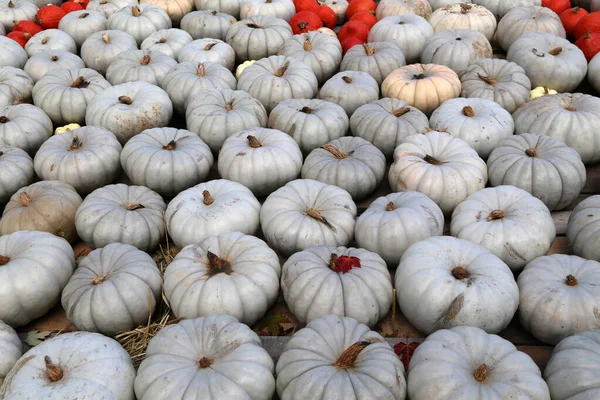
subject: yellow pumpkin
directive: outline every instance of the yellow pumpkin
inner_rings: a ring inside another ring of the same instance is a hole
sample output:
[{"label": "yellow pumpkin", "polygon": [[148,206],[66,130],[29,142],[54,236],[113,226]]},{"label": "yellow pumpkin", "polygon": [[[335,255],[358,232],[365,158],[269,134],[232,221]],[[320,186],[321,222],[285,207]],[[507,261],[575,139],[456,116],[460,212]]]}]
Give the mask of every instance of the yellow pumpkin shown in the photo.
[{"label": "yellow pumpkin", "polygon": [[545,95],[555,94],[559,93],[558,92],[552,89],[542,86],[538,87],[537,87],[530,91],[530,101],[534,99]]},{"label": "yellow pumpkin", "polygon": [[75,123],[71,123],[62,127],[56,128],[55,132],[53,133],[56,135],[64,133],[81,127],[80,125]]}]

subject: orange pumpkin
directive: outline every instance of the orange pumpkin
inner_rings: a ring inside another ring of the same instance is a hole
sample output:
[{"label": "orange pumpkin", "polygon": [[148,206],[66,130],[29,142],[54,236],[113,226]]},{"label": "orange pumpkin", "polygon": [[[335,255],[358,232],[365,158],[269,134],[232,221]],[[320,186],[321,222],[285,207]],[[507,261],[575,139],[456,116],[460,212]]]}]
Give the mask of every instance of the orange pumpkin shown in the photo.
[{"label": "orange pumpkin", "polygon": [[306,32],[318,30],[320,28],[324,26],[321,19],[316,13],[309,11],[300,11],[293,16],[290,20],[289,23],[291,27],[294,34],[306,33]]},{"label": "orange pumpkin", "polygon": [[581,49],[586,57],[588,63],[596,54],[600,53],[600,32],[592,32],[588,31],[583,36],[576,40],[575,45]]},{"label": "orange pumpkin", "polygon": [[585,35],[588,31],[593,32],[600,32],[600,11],[598,12],[593,12],[581,18],[577,24],[575,28],[574,34],[574,38],[577,39]]},{"label": "orange pumpkin", "polygon": [[81,4],[73,1],[68,1],[63,3],[60,7],[67,13],[69,13],[75,11],[83,10],[84,8]]},{"label": "orange pumpkin", "polygon": [[315,0],[295,0],[293,1],[296,11],[296,12],[305,11],[313,11],[313,12],[319,7],[319,3]]},{"label": "orange pumpkin", "polygon": [[358,21],[364,23],[370,30],[378,21],[374,12],[370,11],[363,11],[353,15],[350,19],[350,21]]},{"label": "orange pumpkin", "polygon": [[36,18],[36,22],[44,29],[58,29],[59,21],[67,14],[61,7],[54,5],[50,4],[43,7],[38,10]]},{"label": "orange pumpkin", "polygon": [[338,34],[338,38],[342,43],[346,38],[353,37],[357,38],[361,40],[361,42],[366,42],[368,37],[369,31],[369,27],[363,23],[359,21],[349,21],[343,25]]},{"label": "orange pumpkin", "polygon": [[377,7],[376,3],[372,0],[355,0],[350,3],[346,11],[346,16],[350,19],[354,15],[360,12],[366,11],[370,11],[375,12]]},{"label": "orange pumpkin", "polygon": [[335,28],[337,18],[335,12],[329,6],[325,5],[320,5],[315,12],[321,19],[324,26],[331,29]]},{"label": "orange pumpkin", "polygon": [[41,26],[32,21],[26,20],[22,20],[14,23],[13,28],[12,26],[12,31],[17,31],[29,33],[32,36],[42,31],[43,29]]},{"label": "orange pumpkin", "polygon": [[13,31],[8,34],[5,36],[17,42],[20,46],[24,48],[29,39],[33,36],[32,35],[26,32],[20,31]]},{"label": "orange pumpkin", "polygon": [[543,0],[542,2],[542,6],[549,8],[557,14],[559,14],[566,10],[567,10],[571,8],[571,4],[570,0]]},{"label": "orange pumpkin", "polygon": [[348,37],[341,42],[341,43],[344,55],[348,50],[356,45],[360,45],[365,42],[355,37]]},{"label": "orange pumpkin", "polygon": [[583,8],[579,7],[573,7],[575,8],[568,9],[562,12],[559,16],[567,34],[569,37],[573,37],[574,35],[575,28],[578,22],[585,16],[589,14],[588,11]]}]

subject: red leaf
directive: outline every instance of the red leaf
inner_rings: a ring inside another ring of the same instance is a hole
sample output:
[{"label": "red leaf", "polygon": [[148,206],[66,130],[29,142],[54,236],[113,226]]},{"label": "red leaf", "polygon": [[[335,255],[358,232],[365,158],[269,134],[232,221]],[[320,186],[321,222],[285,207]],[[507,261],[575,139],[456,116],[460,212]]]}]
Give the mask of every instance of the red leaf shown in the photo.
[{"label": "red leaf", "polygon": [[361,268],[360,258],[352,256],[343,256],[339,257],[335,254],[332,254],[330,265],[330,268],[335,272],[344,274],[348,272],[353,268]]},{"label": "red leaf", "polygon": [[406,343],[402,342],[398,342],[394,347],[394,351],[401,359],[403,363],[406,371],[408,370],[408,366],[413,354],[416,349],[421,343],[416,342]]}]

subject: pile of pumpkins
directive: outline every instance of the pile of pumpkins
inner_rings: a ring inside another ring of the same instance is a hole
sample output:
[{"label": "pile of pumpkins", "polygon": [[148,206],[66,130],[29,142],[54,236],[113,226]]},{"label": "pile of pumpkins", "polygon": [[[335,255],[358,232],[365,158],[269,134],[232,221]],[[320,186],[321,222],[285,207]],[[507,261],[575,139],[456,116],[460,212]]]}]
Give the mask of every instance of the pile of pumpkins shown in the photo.
[{"label": "pile of pumpkins", "polygon": [[[271,399],[276,391],[280,399],[591,399],[600,398],[596,366],[600,357],[600,194],[576,203],[586,182],[586,166],[600,162],[600,97],[576,92],[585,80],[600,92],[600,1],[534,0],[324,0],[0,0],[0,275],[0,400],[48,399]],[[250,327],[267,313],[281,292],[290,311],[305,327],[294,333],[276,364]],[[397,304],[410,323],[428,336],[409,360],[401,360],[382,336],[371,330]],[[147,323],[164,298],[179,322],[163,328],[151,340],[138,370],[114,336]],[[59,302],[78,331],[58,335],[25,352],[15,330],[46,314]],[[543,374],[531,358],[497,335],[516,316],[539,341],[557,346]],[[557,234],[551,212],[574,207],[566,229],[572,255],[547,255]],[[167,239],[180,250],[162,274],[151,254]],[[79,239],[94,249],[77,263],[72,247]],[[386,178],[392,192],[365,204]]]}]

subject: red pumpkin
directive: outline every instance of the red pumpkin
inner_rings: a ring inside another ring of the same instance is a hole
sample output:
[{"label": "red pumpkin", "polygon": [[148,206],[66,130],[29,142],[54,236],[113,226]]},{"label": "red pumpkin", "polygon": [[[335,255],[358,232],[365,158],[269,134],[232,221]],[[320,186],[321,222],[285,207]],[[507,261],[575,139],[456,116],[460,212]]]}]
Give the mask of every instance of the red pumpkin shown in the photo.
[{"label": "red pumpkin", "polygon": [[75,2],[81,4],[84,9],[86,9],[88,4],[90,0],[72,0]]},{"label": "red pumpkin", "polygon": [[69,13],[75,11],[82,10],[85,8],[79,3],[77,3],[73,1],[68,1],[59,6],[67,13]]},{"label": "red pumpkin", "polygon": [[360,39],[363,43],[367,41],[369,31],[369,27],[363,23],[359,21],[349,21],[343,25],[338,34],[338,38],[342,43],[346,38],[353,37]]},{"label": "red pumpkin", "polygon": [[578,39],[583,36],[589,31],[593,33],[594,32],[600,32],[600,11],[591,13],[590,13],[580,19],[575,28],[574,34],[574,38]]},{"label": "red pumpkin", "polygon": [[588,32],[578,39],[574,44],[581,49],[589,62],[594,56],[600,52],[600,32]]},{"label": "red pumpkin", "polygon": [[349,5],[346,11],[346,16],[350,19],[354,15],[360,12],[365,11],[371,11],[375,12],[377,5],[373,0],[355,0]]},{"label": "red pumpkin", "polygon": [[364,43],[365,42],[355,37],[349,37],[344,40],[341,43],[343,51],[344,54],[351,48],[356,45],[360,45]]},{"label": "red pumpkin", "polygon": [[319,7],[319,3],[315,0],[295,0],[293,1],[296,11],[296,12],[305,11],[311,11],[315,12]]},{"label": "red pumpkin", "polygon": [[20,31],[13,31],[8,34],[5,36],[15,41],[24,48],[29,39],[33,36],[32,35],[26,32]]},{"label": "red pumpkin", "polygon": [[574,35],[575,28],[580,19],[589,14],[584,8],[579,7],[575,7],[564,11],[559,15],[564,28],[565,28],[566,32],[569,37],[573,37]]},{"label": "red pumpkin", "polygon": [[289,23],[291,27],[294,34],[298,34],[317,30],[323,26],[322,20],[316,13],[309,11],[300,11],[292,17]]},{"label": "red pumpkin", "polygon": [[350,21],[358,21],[364,23],[370,30],[378,21],[374,12],[368,11],[363,11],[353,15],[350,19]]},{"label": "red pumpkin", "polygon": [[543,0],[542,2],[542,6],[549,8],[553,11],[558,14],[562,13],[562,12],[571,8],[571,5],[570,0]]},{"label": "red pumpkin", "polygon": [[36,22],[40,25],[45,29],[58,29],[59,21],[67,14],[62,8],[55,5],[50,4],[43,7],[38,10],[36,18]]},{"label": "red pumpkin", "polygon": [[42,27],[34,22],[27,20],[22,20],[20,21],[14,22],[14,24],[12,28],[12,31],[26,32],[33,36],[34,35],[42,31],[43,29]]},{"label": "red pumpkin", "polygon": [[336,24],[336,20],[337,18],[335,12],[329,7],[325,5],[320,5],[315,12],[321,19],[323,24],[323,25],[330,29],[335,28]]}]

